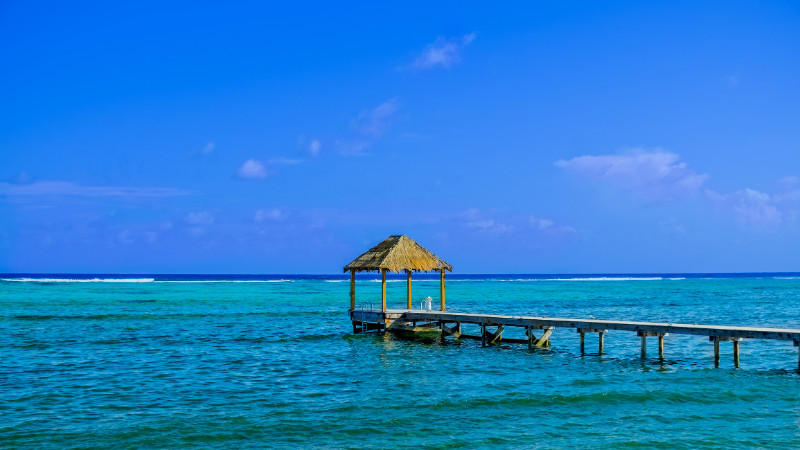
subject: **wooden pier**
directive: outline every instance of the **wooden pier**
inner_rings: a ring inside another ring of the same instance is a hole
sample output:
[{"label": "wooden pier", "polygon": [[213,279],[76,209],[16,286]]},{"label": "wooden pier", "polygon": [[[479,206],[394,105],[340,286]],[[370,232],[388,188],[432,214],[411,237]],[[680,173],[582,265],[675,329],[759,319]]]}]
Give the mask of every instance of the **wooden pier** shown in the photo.
[{"label": "wooden pier", "polygon": [[[714,345],[714,365],[719,367],[720,355],[720,342],[731,341],[733,345],[733,361],[735,366],[739,367],[739,342],[743,339],[766,339],[790,341],[800,349],[800,329],[789,329],[668,323],[598,320],[527,316],[459,313],[446,311],[433,311],[406,309],[391,309],[384,311],[365,309],[354,309],[349,312],[354,332],[385,331],[427,332],[438,331],[444,339],[449,336],[456,339],[478,339],[485,345],[504,343],[518,343],[527,344],[530,350],[549,347],[553,332],[557,329],[571,329],[580,334],[580,353],[585,354],[585,334],[598,334],[598,352],[602,354],[604,349],[604,333],[611,330],[634,332],[640,337],[641,358],[647,358],[647,337],[658,337],[658,357],[664,359],[664,336],[675,334],[706,336]],[[523,328],[528,339],[503,339],[502,332],[509,327]],[[481,330],[479,335],[467,335],[462,332],[462,324],[477,324]],[[798,370],[800,370],[800,350],[798,354]],[[534,333],[540,333],[538,339]]]},{"label": "wooden pier", "polygon": [[[344,267],[344,272],[350,272],[350,306],[349,313],[354,333],[395,331],[416,332],[439,332],[443,339],[449,336],[456,339],[477,339],[485,346],[501,343],[514,343],[527,344],[530,351],[550,346],[550,340],[555,329],[573,329],[580,334],[580,353],[585,354],[585,334],[598,334],[598,353],[603,354],[605,333],[611,330],[633,332],[640,338],[641,358],[647,358],[647,337],[657,337],[659,358],[664,359],[664,337],[670,334],[705,336],[713,343],[715,368],[719,366],[720,356],[720,342],[732,341],[734,366],[739,367],[739,342],[743,339],[767,339],[792,341],[795,347],[800,348],[800,329],[789,329],[647,322],[596,320],[526,316],[458,313],[446,311],[445,294],[445,272],[453,267],[405,235],[393,235],[376,245]],[[440,311],[431,311],[430,301],[426,310],[413,310],[411,272],[440,272]],[[356,309],[356,272],[380,271],[382,281],[380,310],[365,306]],[[407,272],[407,290],[406,309],[386,309],[386,272]],[[526,339],[503,338],[503,332],[507,326],[524,328]],[[472,324],[480,326],[480,335],[470,335],[463,333],[462,324]],[[798,371],[800,368],[800,349],[798,354]]]}]

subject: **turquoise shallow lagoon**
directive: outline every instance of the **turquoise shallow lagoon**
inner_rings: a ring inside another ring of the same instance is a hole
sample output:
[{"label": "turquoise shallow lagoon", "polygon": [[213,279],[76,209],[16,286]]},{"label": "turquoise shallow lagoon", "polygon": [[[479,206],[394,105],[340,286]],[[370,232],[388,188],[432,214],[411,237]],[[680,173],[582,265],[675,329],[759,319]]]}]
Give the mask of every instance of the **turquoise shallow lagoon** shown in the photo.
[{"label": "turquoise shallow lagoon", "polygon": [[[391,335],[353,335],[347,315],[349,286],[345,277],[272,276],[268,277],[150,276],[26,277],[14,275],[0,281],[0,448],[178,447],[182,446],[271,448],[504,447],[555,448],[578,447],[800,447],[800,377],[796,371],[798,352],[789,341],[742,341],[740,369],[733,368],[730,343],[723,343],[720,369],[713,368],[713,345],[703,337],[666,336],[666,359],[639,360],[639,339],[632,333],[608,332],[604,355],[578,355],[578,335],[572,329],[556,329],[550,350],[528,353],[526,346],[512,344],[483,348],[475,341],[410,340]],[[730,276],[527,276],[523,275],[447,276],[448,309],[459,311],[607,319],[800,328],[800,278],[788,273]],[[372,275],[358,280],[358,301],[379,301],[380,283]],[[414,298],[438,297],[438,280],[414,278]],[[404,305],[405,283],[397,278],[389,286],[389,307]],[[596,340],[589,334],[586,349],[593,350]],[[103,281],[137,278],[136,282]]]}]

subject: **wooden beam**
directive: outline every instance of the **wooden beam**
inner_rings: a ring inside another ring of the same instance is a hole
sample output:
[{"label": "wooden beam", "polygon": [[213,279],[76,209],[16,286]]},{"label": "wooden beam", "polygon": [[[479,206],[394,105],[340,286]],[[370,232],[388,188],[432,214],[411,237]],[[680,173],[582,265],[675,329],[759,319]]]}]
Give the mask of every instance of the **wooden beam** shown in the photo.
[{"label": "wooden beam", "polygon": [[552,328],[547,328],[544,332],[541,338],[538,339],[536,345],[537,348],[549,347],[550,343],[549,338],[552,332]]},{"label": "wooden beam", "polygon": [[658,343],[659,359],[664,359],[664,336],[663,334],[658,336]]},{"label": "wooden beam", "polygon": [[407,274],[407,309],[411,310],[413,305],[412,304],[412,297],[411,270],[406,270]]},{"label": "wooden beam", "polygon": [[455,327],[451,328],[447,326],[444,322],[441,322],[440,325],[443,337],[447,335],[452,336],[458,339],[461,335],[461,328],[460,323],[457,323]]},{"label": "wooden beam", "polygon": [[490,333],[491,337],[489,344],[493,344],[502,339],[502,333],[504,329],[503,325],[499,325],[497,329],[494,333]]},{"label": "wooden beam", "polygon": [[381,311],[386,313],[386,269],[381,269],[382,289],[382,307]]},{"label": "wooden beam", "polygon": [[446,310],[445,305],[445,270],[443,267],[441,270],[440,291],[441,307],[441,311],[445,311]]},{"label": "wooden beam", "polygon": [[720,355],[719,350],[719,340],[717,337],[713,337],[714,353],[714,363],[715,367],[719,366]]},{"label": "wooden beam", "polygon": [[739,366],[739,341],[734,339],[733,344],[733,349],[734,365],[737,369]]},{"label": "wooden beam", "polygon": [[350,283],[350,308],[352,312],[355,308],[355,270],[353,269],[351,270]]}]

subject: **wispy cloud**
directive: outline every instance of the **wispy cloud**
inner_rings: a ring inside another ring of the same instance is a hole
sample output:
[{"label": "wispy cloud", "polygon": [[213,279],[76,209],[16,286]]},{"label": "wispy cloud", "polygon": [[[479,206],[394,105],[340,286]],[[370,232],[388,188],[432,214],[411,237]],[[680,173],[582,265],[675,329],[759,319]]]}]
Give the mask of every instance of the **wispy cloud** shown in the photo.
[{"label": "wispy cloud", "polygon": [[394,115],[398,110],[399,106],[396,98],[392,98],[382,103],[376,107],[370,110],[363,111],[354,122],[354,128],[358,134],[370,138],[376,138],[381,137],[389,126]]},{"label": "wispy cloud", "polygon": [[184,220],[187,224],[194,225],[210,225],[214,223],[215,219],[214,215],[208,211],[197,211],[188,213]]},{"label": "wispy cloud", "polygon": [[650,201],[669,201],[698,191],[708,177],[706,174],[698,174],[684,163],[677,154],[659,150],[647,151],[639,149],[623,155],[580,156],[567,160],[556,160],[556,166],[583,176],[595,181],[611,184],[628,191],[634,192]]},{"label": "wispy cloud", "polygon": [[319,154],[322,147],[322,143],[320,140],[316,139],[312,139],[308,146],[308,152],[311,157],[317,157]]},{"label": "wispy cloud", "polygon": [[491,217],[487,217],[487,214],[476,208],[470,208],[460,214],[459,219],[465,227],[475,229],[479,231],[494,234],[501,234],[510,232],[514,230],[514,227],[501,222]]},{"label": "wispy cloud", "polygon": [[238,175],[240,178],[249,179],[253,178],[258,179],[263,179],[272,174],[271,172],[267,170],[264,164],[260,161],[253,159],[249,159],[238,169]]},{"label": "wispy cloud", "polygon": [[365,155],[365,150],[370,147],[380,138],[384,135],[391,124],[399,108],[399,104],[396,98],[392,98],[371,109],[363,111],[356,119],[354,119],[351,126],[353,134],[350,138],[336,141],[339,152],[344,155]]},{"label": "wispy cloud", "polygon": [[87,186],[65,181],[38,181],[25,184],[0,183],[0,196],[13,197],[71,196],[76,197],[108,197],[131,198],[146,198],[169,197],[188,195],[193,192],[174,188],[140,187],[98,186]]},{"label": "wispy cloud", "polygon": [[279,209],[260,209],[255,212],[254,219],[255,222],[276,221],[280,222],[285,220],[289,216],[289,212]]},{"label": "wispy cloud", "polygon": [[204,155],[207,155],[213,152],[215,145],[213,141],[212,142],[208,142],[203,148],[200,152]]},{"label": "wispy cloud", "polygon": [[190,235],[194,237],[199,237],[205,234],[209,226],[214,224],[216,218],[210,211],[197,211],[188,213],[184,220],[189,226],[188,230]]},{"label": "wispy cloud", "polygon": [[577,230],[571,226],[557,223],[551,219],[543,218],[530,215],[529,218],[529,222],[535,230],[549,234],[562,234],[564,235],[577,234]]},{"label": "wispy cloud", "polygon": [[447,68],[460,62],[462,50],[474,40],[476,36],[475,32],[459,37],[446,39],[440,36],[434,43],[427,45],[420,55],[419,54],[411,65],[411,68],[418,71],[432,69],[438,67],[442,67]]}]

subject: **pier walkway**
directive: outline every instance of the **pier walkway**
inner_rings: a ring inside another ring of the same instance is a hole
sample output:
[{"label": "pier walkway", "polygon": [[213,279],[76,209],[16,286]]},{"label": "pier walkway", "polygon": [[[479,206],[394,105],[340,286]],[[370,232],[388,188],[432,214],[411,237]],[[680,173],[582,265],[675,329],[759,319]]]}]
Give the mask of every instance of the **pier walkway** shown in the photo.
[{"label": "pier walkway", "polygon": [[[530,349],[549,347],[552,334],[555,329],[573,329],[580,334],[580,351],[585,354],[585,334],[597,332],[599,353],[603,353],[604,333],[610,330],[634,332],[641,338],[641,357],[646,358],[647,337],[657,337],[659,358],[664,356],[664,335],[675,334],[705,336],[714,343],[715,366],[719,366],[719,342],[729,341],[733,343],[734,365],[739,366],[739,342],[743,339],[767,339],[792,341],[795,347],[800,348],[800,329],[794,329],[646,322],[561,318],[510,315],[476,314],[442,311],[403,309],[372,310],[364,308],[349,311],[354,332],[385,331],[395,330],[412,332],[437,331],[444,337],[449,336],[460,339],[480,339],[484,345],[503,343],[526,343]],[[503,339],[502,334],[506,327],[519,327],[524,329],[528,339]],[[462,324],[480,325],[480,335],[467,335],[462,333]],[[800,350],[798,356],[798,370],[800,370]],[[541,333],[537,339],[535,332]]]}]

